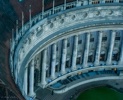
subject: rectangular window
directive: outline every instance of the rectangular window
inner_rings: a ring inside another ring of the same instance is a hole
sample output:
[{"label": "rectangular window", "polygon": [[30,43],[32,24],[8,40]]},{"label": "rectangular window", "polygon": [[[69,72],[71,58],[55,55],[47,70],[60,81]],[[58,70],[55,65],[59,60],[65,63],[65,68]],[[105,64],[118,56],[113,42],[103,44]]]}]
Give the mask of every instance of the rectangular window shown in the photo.
[{"label": "rectangular window", "polygon": [[80,62],[81,58],[82,57],[78,57],[76,61],[76,64],[80,64],[81,60]]},{"label": "rectangular window", "polygon": [[117,43],[116,41],[114,44],[114,47],[118,47],[119,45],[118,41]]},{"label": "rectangular window", "polygon": [[106,55],[105,54],[101,54],[100,57],[100,61],[105,61],[106,59],[105,60],[106,56],[105,58]]},{"label": "rectangular window", "polygon": [[70,43],[67,43],[67,47],[70,47]]},{"label": "rectangular window", "polygon": [[58,68],[59,70],[58,65],[56,65],[55,69],[55,73],[56,72],[60,71],[58,70]]},{"label": "rectangular window", "polygon": [[66,61],[66,68],[69,68],[69,61],[70,60]]},{"label": "rectangular window", "polygon": [[56,48],[56,51],[58,51],[58,45]]},{"label": "rectangular window", "polygon": [[115,37],[115,40],[120,40],[120,37]]},{"label": "rectangular window", "polygon": [[107,37],[103,37],[102,39],[103,43],[105,41],[107,41]]},{"label": "rectangular window", "polygon": [[79,39],[78,44],[81,44],[82,42],[82,40],[80,40]]},{"label": "rectangular window", "polygon": [[92,38],[91,37],[90,42],[94,42],[94,38]]},{"label": "rectangular window", "polygon": [[93,55],[89,55],[88,58],[88,62],[93,62]]}]

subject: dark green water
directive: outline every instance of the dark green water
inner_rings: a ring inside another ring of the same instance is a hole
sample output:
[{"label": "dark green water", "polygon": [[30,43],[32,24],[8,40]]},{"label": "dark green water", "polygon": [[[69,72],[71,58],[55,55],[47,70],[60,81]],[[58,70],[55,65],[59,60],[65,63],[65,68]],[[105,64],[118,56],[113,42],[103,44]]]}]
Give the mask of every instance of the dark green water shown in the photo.
[{"label": "dark green water", "polygon": [[123,100],[123,93],[121,93],[107,87],[96,87],[98,88],[94,88],[84,91],[86,92],[81,93],[77,99],[78,100]]}]

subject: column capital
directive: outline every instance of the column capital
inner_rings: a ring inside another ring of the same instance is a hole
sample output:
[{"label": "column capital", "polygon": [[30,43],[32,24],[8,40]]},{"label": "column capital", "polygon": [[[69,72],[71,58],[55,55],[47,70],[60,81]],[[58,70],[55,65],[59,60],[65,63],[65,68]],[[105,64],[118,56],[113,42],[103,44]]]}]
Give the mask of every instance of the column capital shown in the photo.
[{"label": "column capital", "polygon": [[99,31],[99,34],[104,33],[103,31]]},{"label": "column capital", "polygon": [[116,33],[116,30],[113,30],[110,32],[115,33]]},{"label": "column capital", "polygon": [[75,35],[75,37],[78,37],[78,35]]},{"label": "column capital", "polygon": [[34,57],[31,61],[31,66],[29,67],[34,67]]}]

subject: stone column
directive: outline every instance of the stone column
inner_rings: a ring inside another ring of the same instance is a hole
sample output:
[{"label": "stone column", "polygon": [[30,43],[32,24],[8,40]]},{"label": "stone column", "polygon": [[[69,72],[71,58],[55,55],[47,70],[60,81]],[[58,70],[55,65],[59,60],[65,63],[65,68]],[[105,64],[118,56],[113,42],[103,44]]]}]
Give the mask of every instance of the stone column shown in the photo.
[{"label": "stone column", "polygon": [[61,73],[64,74],[65,72],[66,59],[67,49],[67,39],[64,39],[63,41],[63,45],[62,58],[61,69]]},{"label": "stone column", "polygon": [[103,33],[101,32],[99,33],[98,34],[98,42],[96,52],[94,65],[97,66],[99,65],[100,57],[101,48],[102,36]]},{"label": "stone column", "polygon": [[89,0],[84,0],[83,3],[83,5],[88,5],[89,1],[88,3]]},{"label": "stone column", "polygon": [[46,84],[46,69],[47,59],[46,61],[47,57],[47,49],[44,49],[43,52],[43,57],[42,66],[41,79],[41,87],[44,88]]},{"label": "stone column", "polygon": [[116,3],[119,3],[119,0],[115,0]]},{"label": "stone column", "polygon": [[105,3],[105,0],[102,0],[101,3]]},{"label": "stone column", "polygon": [[23,83],[24,87],[24,91],[27,96],[28,92],[28,67],[25,68],[24,77],[24,85]]},{"label": "stone column", "polygon": [[20,71],[19,59],[18,59],[16,63],[15,70],[15,75],[16,76],[15,79],[16,77],[15,81],[17,85],[18,83],[18,79],[19,69]]},{"label": "stone column", "polygon": [[30,71],[29,82],[29,95],[33,97],[35,95],[34,90],[34,57],[31,61],[30,67]]},{"label": "stone column", "polygon": [[[12,75],[13,77],[13,69],[14,71],[13,64],[13,51],[11,47],[10,50],[10,64]],[[11,44],[12,42],[10,38],[10,47],[13,45]]]},{"label": "stone column", "polygon": [[82,64],[83,68],[85,68],[89,65],[87,65],[88,59],[89,49],[90,37],[90,33],[86,33],[86,39],[85,48],[83,60],[83,66]]},{"label": "stone column", "polygon": [[76,0],[76,3],[78,3],[78,0]]},{"label": "stone column", "polygon": [[55,77],[55,72],[56,60],[56,44],[53,44],[52,47],[52,58],[51,71],[51,78],[54,79]]},{"label": "stone column", "polygon": [[71,69],[74,70],[76,70],[76,63],[77,53],[78,41],[78,36],[77,34],[74,38],[74,43],[73,50],[72,61],[72,65]]},{"label": "stone column", "polygon": [[119,65],[123,64],[123,34],[122,32],[122,36],[121,47],[121,52],[120,50],[121,53],[120,54]]},{"label": "stone column", "polygon": [[76,4],[77,8],[79,6],[81,6],[81,1],[77,0],[76,0]]},{"label": "stone column", "polygon": [[66,0],[64,0],[64,10],[66,10]]},{"label": "stone column", "polygon": [[112,31],[111,36],[109,48],[107,58],[106,64],[109,65],[112,63],[112,56],[114,45],[115,40],[115,36],[116,32],[114,31]]}]

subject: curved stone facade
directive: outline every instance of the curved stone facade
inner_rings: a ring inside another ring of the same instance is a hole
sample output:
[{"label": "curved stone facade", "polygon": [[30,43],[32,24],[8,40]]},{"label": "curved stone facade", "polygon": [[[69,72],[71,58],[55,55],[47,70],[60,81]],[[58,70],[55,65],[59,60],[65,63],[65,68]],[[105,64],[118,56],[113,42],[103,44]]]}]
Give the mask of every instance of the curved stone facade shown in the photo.
[{"label": "curved stone facade", "polygon": [[[30,97],[36,97],[36,90],[40,88],[48,88],[53,89],[55,93],[62,93],[80,85],[93,81],[113,79],[122,79],[122,75],[120,73],[123,69],[122,65],[123,63],[123,30],[122,26],[123,22],[123,7],[122,0],[88,0],[84,0],[78,1],[77,1],[61,5],[47,11],[36,16],[29,21],[29,23],[25,24],[20,31],[16,33],[16,37],[12,39],[11,45],[10,58],[11,71],[16,83],[27,100],[29,96]],[[59,81],[67,79],[69,77],[71,77],[85,73],[92,72],[104,71],[105,70],[113,70],[113,76],[101,77],[95,78],[91,80],[86,80],[82,81],[77,84],[72,84],[61,86],[63,85]],[[54,88],[53,85],[57,83],[61,85]]]}]

